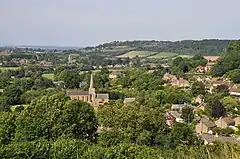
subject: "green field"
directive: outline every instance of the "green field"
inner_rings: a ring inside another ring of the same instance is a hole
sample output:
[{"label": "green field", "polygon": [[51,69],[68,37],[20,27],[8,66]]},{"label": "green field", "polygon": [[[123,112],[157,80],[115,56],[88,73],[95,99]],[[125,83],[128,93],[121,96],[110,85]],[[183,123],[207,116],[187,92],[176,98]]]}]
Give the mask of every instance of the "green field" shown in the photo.
[{"label": "green field", "polygon": [[177,53],[167,52],[162,52],[155,55],[147,57],[149,58],[162,59],[176,56],[179,55]]},{"label": "green field", "polygon": [[157,53],[158,52],[144,51],[132,51],[130,52],[129,52],[125,54],[118,56],[118,57],[122,58],[120,57],[124,58],[128,58],[126,57],[133,58],[137,56],[140,57],[145,57],[153,55]]},{"label": "green field", "polygon": [[180,55],[177,57],[188,58],[192,58],[194,56],[190,55]]},{"label": "green field", "polygon": [[0,67],[0,69],[1,71],[14,70],[20,69],[20,67]]},{"label": "green field", "polygon": [[54,78],[54,74],[43,74],[42,76],[45,78],[47,78],[51,80],[55,79]]}]

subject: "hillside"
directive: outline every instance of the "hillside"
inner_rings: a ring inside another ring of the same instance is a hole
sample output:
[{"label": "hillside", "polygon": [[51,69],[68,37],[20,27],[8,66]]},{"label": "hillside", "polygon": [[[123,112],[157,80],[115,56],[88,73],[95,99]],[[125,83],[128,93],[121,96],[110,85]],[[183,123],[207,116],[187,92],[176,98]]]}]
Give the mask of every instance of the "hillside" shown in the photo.
[{"label": "hillside", "polygon": [[[131,51],[141,51],[162,52],[171,52],[176,53],[182,55],[194,55],[198,54],[207,55],[218,55],[222,52],[225,52],[230,40],[223,40],[213,39],[211,40],[189,40],[170,42],[172,41],[123,41],[125,42],[116,41],[109,43],[107,43],[90,48],[86,48],[89,50],[92,50],[92,53],[104,54],[108,53],[108,55],[113,55],[117,56],[122,55],[119,50],[124,51],[126,50]],[[125,54],[126,52],[122,53]]]}]

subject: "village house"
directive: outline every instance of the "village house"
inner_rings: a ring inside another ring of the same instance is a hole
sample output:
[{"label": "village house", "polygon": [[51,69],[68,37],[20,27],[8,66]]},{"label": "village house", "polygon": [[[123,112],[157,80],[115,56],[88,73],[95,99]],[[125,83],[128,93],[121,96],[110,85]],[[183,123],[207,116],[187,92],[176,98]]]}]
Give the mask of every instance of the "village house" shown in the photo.
[{"label": "village house", "polygon": [[236,126],[240,125],[240,116],[236,117],[233,119],[235,122],[235,126]]},{"label": "village house", "polygon": [[206,66],[202,66],[200,65],[195,68],[196,72],[199,73],[205,73],[211,70],[212,66],[213,65],[207,64]]},{"label": "village house", "polygon": [[230,126],[235,126],[235,121],[230,117],[220,117],[216,122],[215,120],[215,125],[216,123],[217,127],[222,128],[226,128]]},{"label": "village house", "polygon": [[203,139],[205,145],[212,145],[216,142],[231,143],[236,144],[240,144],[240,140],[236,138],[232,137],[221,136],[217,135],[206,134],[203,134],[199,136]]},{"label": "village house", "polygon": [[131,103],[135,102],[136,100],[136,98],[125,98],[123,102],[124,104]]},{"label": "village house", "polygon": [[67,95],[69,96],[71,100],[80,100],[88,103],[92,106],[95,107],[97,107],[104,104],[109,102],[109,95],[107,94],[96,94],[95,89],[93,86],[93,75],[91,75],[90,84],[89,90],[87,91],[67,91]]},{"label": "village house", "polygon": [[203,95],[199,95],[195,98],[194,102],[200,104],[204,103],[204,96]]},{"label": "village house", "polygon": [[240,88],[234,87],[230,88],[229,91],[230,95],[236,96],[240,96]]},{"label": "village house", "polygon": [[216,63],[220,58],[220,56],[204,56],[202,57],[208,61],[208,63]]},{"label": "village house", "polygon": [[176,111],[170,111],[166,113],[167,119],[169,120],[173,120],[169,123],[173,123],[174,121],[182,123],[183,122],[185,121],[181,118],[181,114]]},{"label": "village house", "polygon": [[109,75],[110,80],[111,79],[115,79],[121,76],[121,72],[117,71],[112,71]]},{"label": "village house", "polygon": [[206,118],[201,118],[197,124],[196,127],[196,133],[201,134],[209,133],[211,134],[213,129],[214,127],[215,129],[216,125],[215,123],[211,121]]},{"label": "village house", "polygon": [[188,85],[190,85],[188,81],[182,78],[178,78],[180,79],[172,80],[171,83],[172,86],[182,87],[185,88],[190,86]]},{"label": "village house", "polygon": [[172,104],[171,109],[172,110],[182,111],[183,108],[189,106],[186,104]]}]

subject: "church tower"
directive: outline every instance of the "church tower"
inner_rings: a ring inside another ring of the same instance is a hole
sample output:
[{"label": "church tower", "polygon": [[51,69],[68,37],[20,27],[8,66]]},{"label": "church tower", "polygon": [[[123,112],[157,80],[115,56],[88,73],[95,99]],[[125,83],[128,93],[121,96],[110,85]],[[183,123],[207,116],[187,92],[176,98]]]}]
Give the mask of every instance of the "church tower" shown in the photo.
[{"label": "church tower", "polygon": [[90,82],[89,93],[91,99],[91,103],[94,105],[95,104],[95,100],[96,94],[95,89],[93,83],[94,83],[93,80],[93,74],[91,74]]}]

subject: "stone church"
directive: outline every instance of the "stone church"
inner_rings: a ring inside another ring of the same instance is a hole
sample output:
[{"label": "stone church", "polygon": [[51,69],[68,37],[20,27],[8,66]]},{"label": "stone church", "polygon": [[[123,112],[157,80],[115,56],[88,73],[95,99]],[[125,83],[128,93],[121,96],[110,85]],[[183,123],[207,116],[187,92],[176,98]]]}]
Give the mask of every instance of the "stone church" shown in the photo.
[{"label": "stone church", "polygon": [[67,91],[67,95],[69,96],[71,100],[79,100],[89,103],[91,106],[96,107],[104,104],[109,102],[109,95],[107,94],[103,94],[97,93],[97,95],[94,87],[93,84],[93,74],[91,74],[90,85],[89,90],[87,91]]}]

